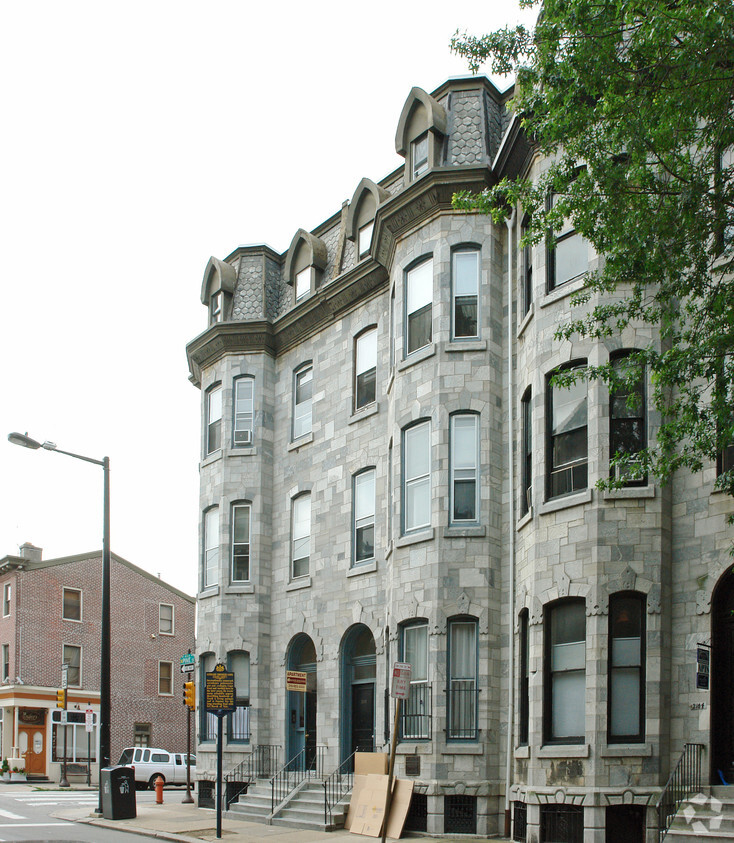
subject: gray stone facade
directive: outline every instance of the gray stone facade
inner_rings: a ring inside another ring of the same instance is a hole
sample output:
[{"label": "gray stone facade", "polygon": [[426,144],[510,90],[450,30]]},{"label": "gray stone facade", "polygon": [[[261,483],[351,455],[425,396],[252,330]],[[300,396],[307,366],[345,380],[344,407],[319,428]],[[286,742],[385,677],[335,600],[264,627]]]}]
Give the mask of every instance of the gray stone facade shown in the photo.
[{"label": "gray stone facade", "polygon": [[[594,486],[610,469],[610,401],[603,386],[588,386],[587,482],[569,495],[548,495],[549,451],[548,374],[571,361],[605,362],[612,353],[656,341],[647,326],[602,343],[560,343],[553,335],[583,277],[547,290],[544,247],[532,249],[533,303],[523,305],[519,208],[510,225],[495,226],[488,217],[453,213],[450,196],[464,187],[478,191],[498,177],[523,175],[543,166],[521,134],[503,148],[510,123],[506,100],[485,78],[451,79],[431,95],[414,88],[400,118],[396,147],[407,163],[378,183],[387,198],[377,206],[367,253],[346,229],[346,206],[281,256],[264,246],[240,248],[222,262],[210,261],[202,292],[211,325],[187,347],[192,382],[202,391],[201,557],[197,652],[204,668],[237,652],[249,655],[248,732],[225,740],[225,770],[231,770],[259,746],[280,746],[282,762],[313,742],[321,749],[328,772],[364,743],[365,723],[375,750],[387,748],[395,705],[386,696],[393,662],[406,659],[406,630],[425,626],[425,676],[414,690],[422,706],[402,721],[396,774],[414,779],[428,832],[502,833],[506,811],[527,817],[527,841],[540,841],[548,808],[578,808],[585,841],[602,842],[618,808],[640,823],[639,840],[657,840],[653,806],[686,741],[703,744],[706,777],[718,726],[709,717],[709,692],[696,690],[696,647],[711,643],[714,588],[731,566],[731,499],[712,492],[716,466],[662,488],[653,483],[604,493]],[[574,597],[584,605],[583,740],[549,740],[550,612]],[[642,726],[635,741],[616,741],[610,729],[610,601],[622,593],[643,600]],[[409,529],[410,472],[404,459],[406,430],[428,423],[429,523]],[[456,418],[477,419],[473,477],[477,500],[471,518],[455,516],[462,468],[451,435]],[[407,296],[409,272],[429,257],[433,261],[428,341],[408,354],[412,305]],[[457,330],[456,254],[477,255],[476,337]],[[373,555],[355,561],[355,476],[374,471]],[[356,339],[367,328],[376,328],[375,398],[356,408]],[[233,505],[250,506],[248,577],[233,580]],[[254,379],[251,442],[235,445],[235,388],[242,375]],[[307,572],[294,570],[294,502],[308,493],[311,502]],[[296,374],[312,366],[311,430],[294,439]],[[523,512],[521,398],[530,394],[532,454],[528,512]],[[213,780],[216,743],[199,711],[198,776]],[[212,449],[209,395],[221,395],[220,439]],[[308,695],[286,690],[286,670],[308,673]],[[528,630],[527,683],[522,686],[520,650],[521,624]],[[309,290],[295,300],[305,256],[312,254]],[[428,168],[416,174],[413,157],[425,136]],[[206,536],[205,515],[218,508],[218,535]],[[651,438],[659,421],[650,410],[645,429]]]}]

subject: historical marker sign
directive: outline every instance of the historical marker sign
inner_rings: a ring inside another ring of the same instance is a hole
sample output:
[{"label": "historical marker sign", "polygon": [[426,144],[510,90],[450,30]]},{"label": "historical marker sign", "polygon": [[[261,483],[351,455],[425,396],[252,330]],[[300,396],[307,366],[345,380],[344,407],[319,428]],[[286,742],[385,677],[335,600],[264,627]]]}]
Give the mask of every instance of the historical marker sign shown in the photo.
[{"label": "historical marker sign", "polygon": [[223,664],[219,663],[215,666],[214,671],[205,673],[205,710],[211,712],[235,712],[235,699],[234,672],[228,672]]}]

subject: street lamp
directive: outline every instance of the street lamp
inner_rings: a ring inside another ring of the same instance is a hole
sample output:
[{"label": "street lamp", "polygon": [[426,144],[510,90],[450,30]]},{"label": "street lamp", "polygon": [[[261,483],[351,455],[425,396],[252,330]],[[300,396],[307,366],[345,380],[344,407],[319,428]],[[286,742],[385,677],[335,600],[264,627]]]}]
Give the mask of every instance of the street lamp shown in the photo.
[{"label": "street lamp", "polygon": [[35,450],[40,448],[62,454],[91,463],[102,466],[104,479],[103,506],[102,589],[101,645],[99,743],[100,749],[99,765],[100,769],[98,813],[102,815],[102,769],[110,764],[110,521],[109,490],[109,458],[106,456],[101,460],[58,449],[54,442],[46,441],[41,443],[23,434],[13,432],[8,435],[8,440],[13,444]]}]

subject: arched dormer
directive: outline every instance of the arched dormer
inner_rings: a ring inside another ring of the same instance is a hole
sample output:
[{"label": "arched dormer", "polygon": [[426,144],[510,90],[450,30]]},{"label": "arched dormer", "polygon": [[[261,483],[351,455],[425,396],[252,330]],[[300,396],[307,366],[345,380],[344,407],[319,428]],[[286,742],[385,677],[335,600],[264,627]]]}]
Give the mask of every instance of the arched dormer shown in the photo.
[{"label": "arched dormer", "polygon": [[438,160],[442,140],[447,131],[447,115],[443,106],[421,88],[414,87],[407,98],[399,120],[395,142],[397,153],[406,158],[406,183],[415,180],[429,170]]},{"label": "arched dormer", "polygon": [[348,208],[346,226],[347,238],[357,243],[357,260],[365,257],[369,252],[372,239],[372,230],[376,211],[378,206],[389,198],[389,192],[367,178],[363,178],[357,187]]},{"label": "arched dormer", "polygon": [[204,274],[201,293],[201,302],[209,308],[209,325],[225,320],[229,314],[232,296],[234,292],[236,280],[236,272],[233,266],[212,256],[209,260]]},{"label": "arched dormer", "polygon": [[292,240],[287,255],[284,271],[286,283],[293,287],[295,291],[295,301],[299,300],[315,290],[319,286],[321,275],[327,263],[327,251],[325,243],[319,238],[303,229],[298,229]]}]

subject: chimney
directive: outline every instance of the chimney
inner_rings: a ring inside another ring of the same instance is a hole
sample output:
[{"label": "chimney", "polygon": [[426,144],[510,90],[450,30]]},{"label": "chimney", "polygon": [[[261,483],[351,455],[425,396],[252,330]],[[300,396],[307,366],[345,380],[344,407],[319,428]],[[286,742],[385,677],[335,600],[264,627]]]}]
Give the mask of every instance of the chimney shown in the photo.
[{"label": "chimney", "polygon": [[20,546],[20,556],[28,561],[39,562],[42,560],[42,548],[35,547],[32,543],[27,542]]}]

